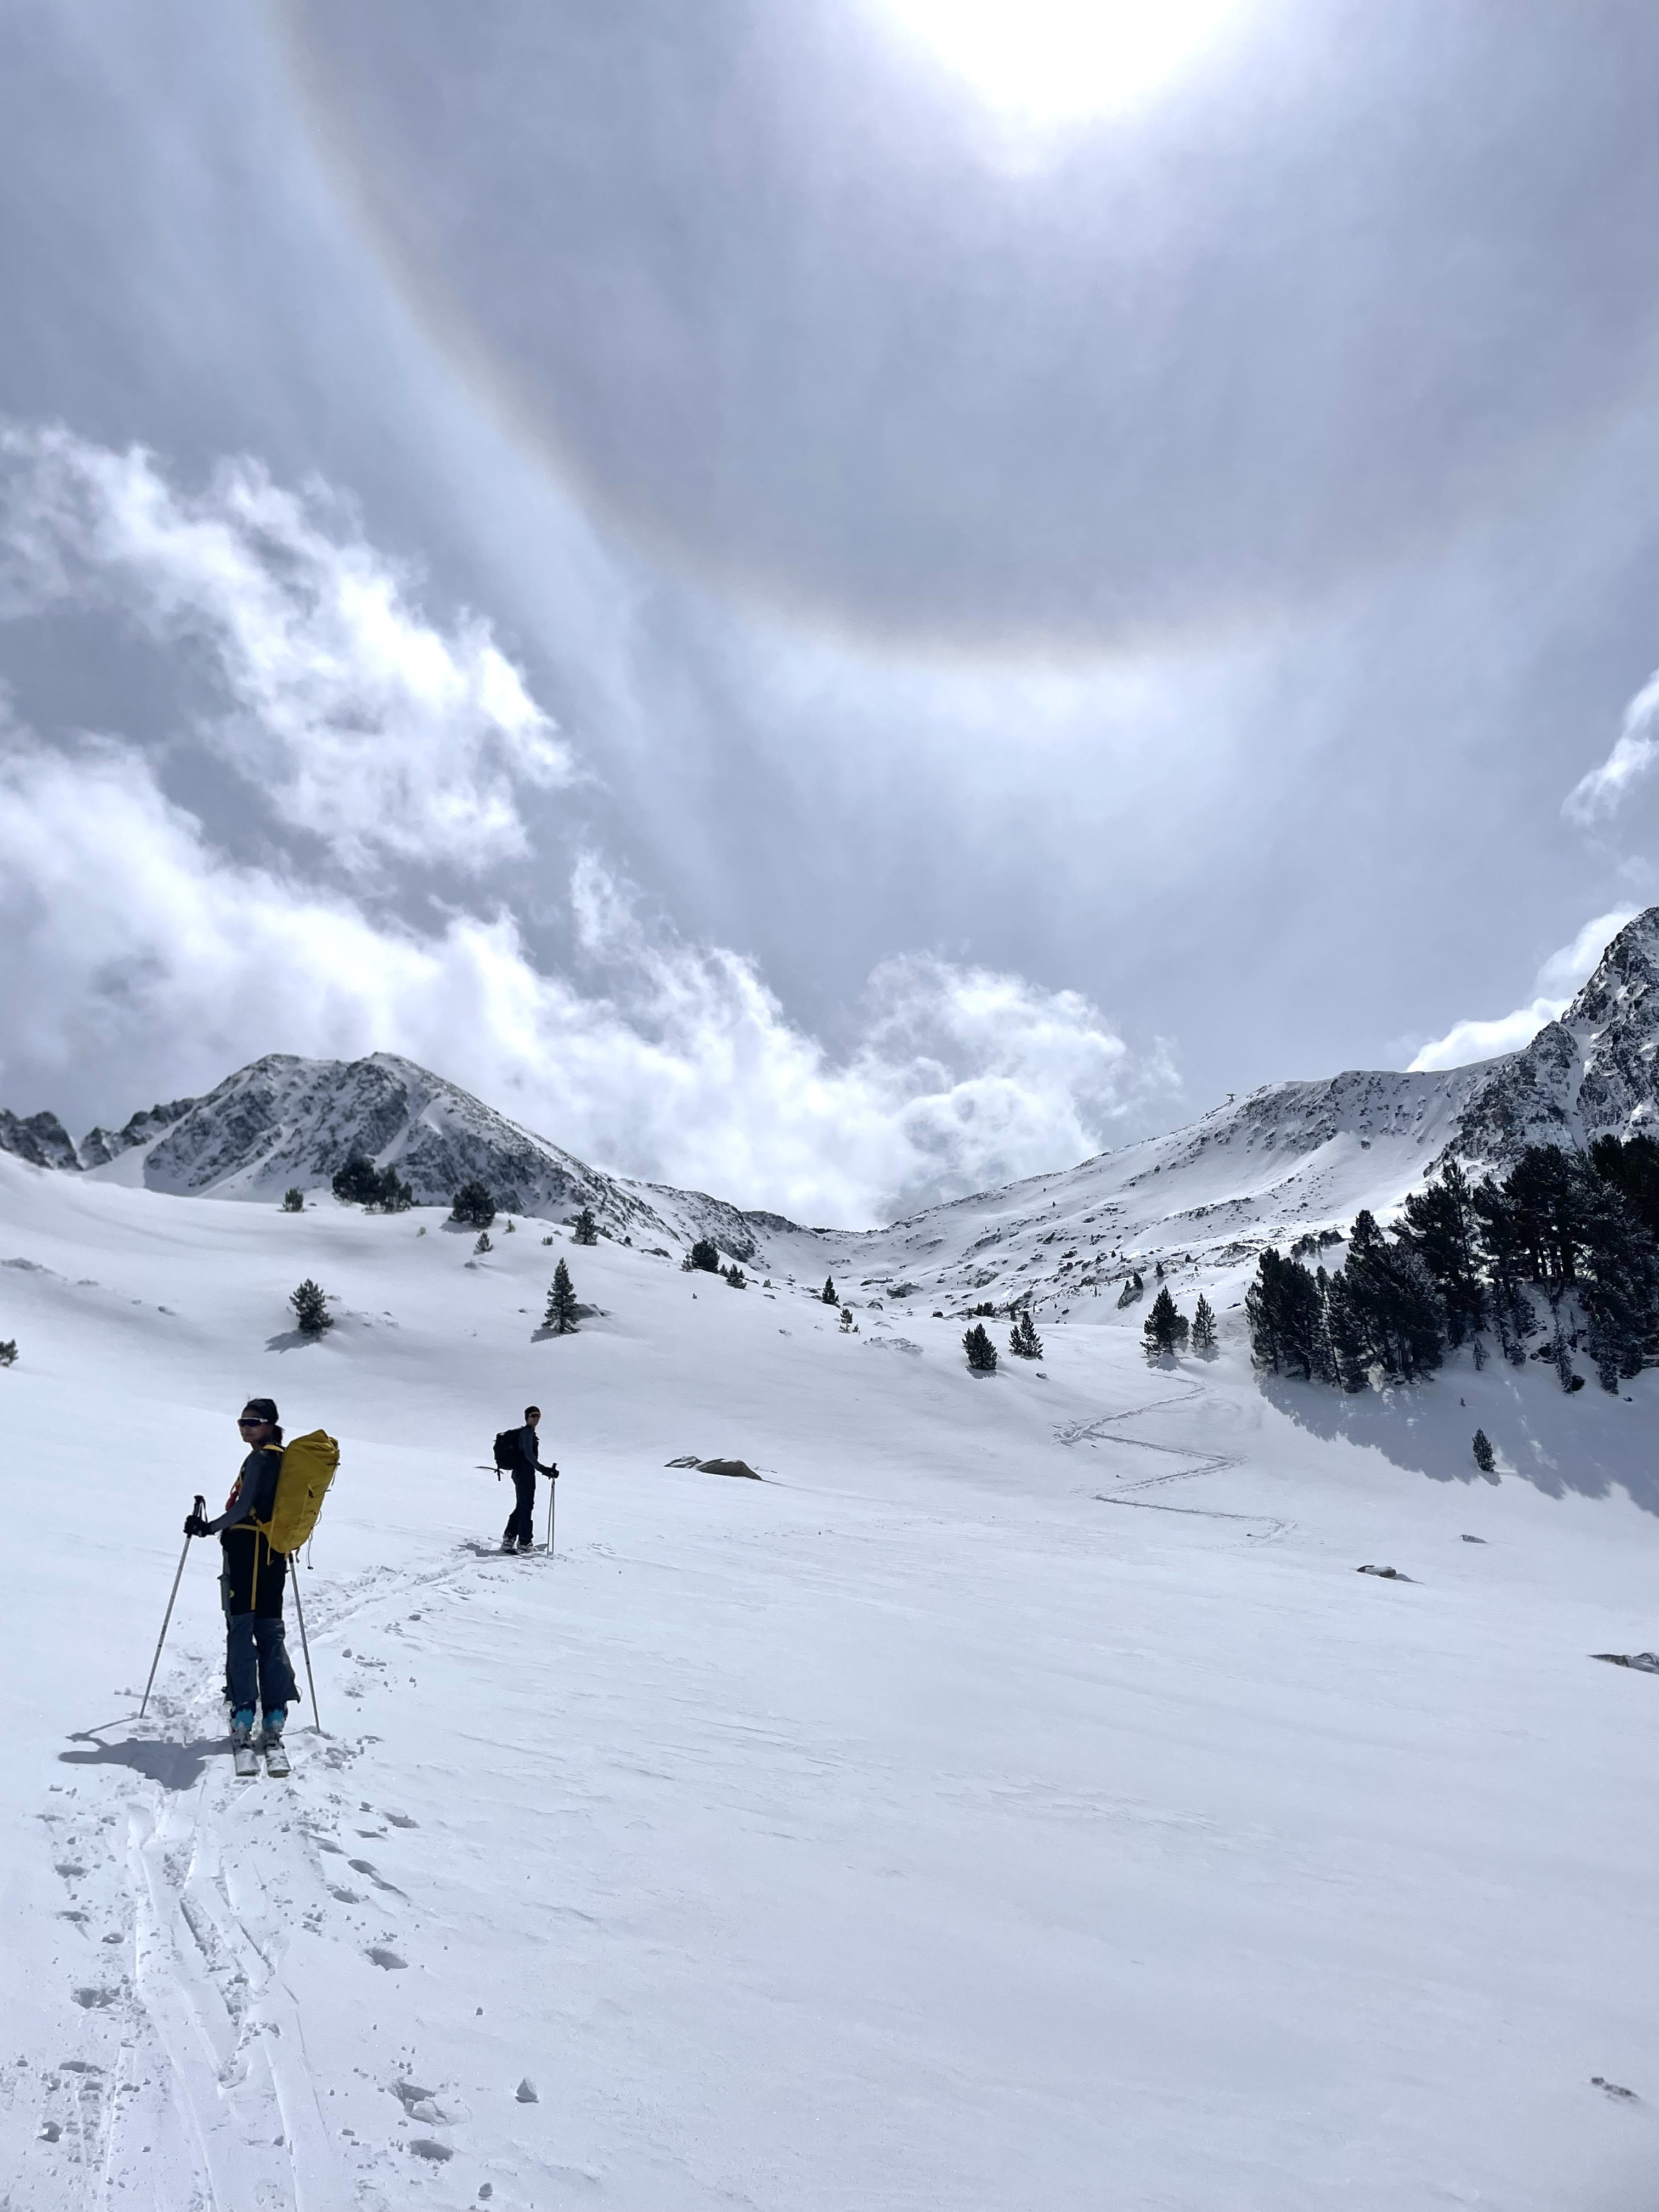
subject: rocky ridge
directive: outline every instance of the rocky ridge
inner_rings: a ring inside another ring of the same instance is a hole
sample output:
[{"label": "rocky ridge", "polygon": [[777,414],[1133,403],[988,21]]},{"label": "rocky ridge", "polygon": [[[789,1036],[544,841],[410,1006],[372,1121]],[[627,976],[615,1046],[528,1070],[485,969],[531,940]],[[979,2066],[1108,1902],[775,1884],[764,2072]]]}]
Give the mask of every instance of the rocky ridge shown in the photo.
[{"label": "rocky ridge", "polygon": [[1583,1146],[1604,1131],[1659,1127],[1659,908],[1650,908],[1621,930],[1572,1004],[1521,1051],[1468,1067],[1426,1073],[1364,1071],[1265,1086],[1174,1132],[1016,1185],[963,1199],[872,1232],[817,1231],[699,1193],[606,1175],[412,1061],[386,1053],[349,1062],[270,1054],[234,1073],[203,1098],[154,1105],[114,1133],[94,1128],[76,1148],[54,1115],[0,1115],[0,1146],[41,1167],[114,1175],[157,1190],[272,1201],[290,1186],[314,1192],[356,1152],[396,1168],[422,1204],[447,1204],[463,1181],[483,1180],[505,1211],[562,1218],[586,1205],[611,1235],[672,1246],[705,1236],[744,1265],[824,1267],[868,1298],[933,1297],[1068,1311],[1076,1297],[1098,1295],[1157,1267],[1212,1274],[1252,1257],[1265,1243],[1345,1227],[1362,1205],[1385,1218],[1439,1161],[1455,1155],[1476,1173],[1508,1166],[1528,1142]]}]

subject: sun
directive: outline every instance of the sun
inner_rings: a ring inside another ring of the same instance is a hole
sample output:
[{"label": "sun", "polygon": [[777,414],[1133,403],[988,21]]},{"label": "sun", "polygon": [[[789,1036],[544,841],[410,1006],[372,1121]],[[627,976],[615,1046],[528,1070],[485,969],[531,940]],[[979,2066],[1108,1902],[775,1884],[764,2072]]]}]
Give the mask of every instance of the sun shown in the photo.
[{"label": "sun", "polygon": [[1198,61],[1243,8],[1246,0],[874,0],[889,26],[957,77],[980,100],[1011,123],[1037,128],[1062,126],[1139,107]]}]

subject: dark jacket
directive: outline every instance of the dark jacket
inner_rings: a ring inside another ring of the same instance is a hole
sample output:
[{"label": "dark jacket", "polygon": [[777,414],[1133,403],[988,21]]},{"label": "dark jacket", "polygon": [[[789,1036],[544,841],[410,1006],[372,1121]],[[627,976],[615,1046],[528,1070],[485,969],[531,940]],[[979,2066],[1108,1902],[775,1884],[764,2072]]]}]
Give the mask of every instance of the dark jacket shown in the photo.
[{"label": "dark jacket", "polygon": [[556,1472],[554,1465],[541,1463],[538,1455],[538,1433],[526,1424],[511,1433],[513,1455],[507,1470],[516,1476],[522,1472],[532,1475],[538,1472],[551,1476]]},{"label": "dark jacket", "polygon": [[269,1521],[273,1508],[283,1457],[281,1447],[271,1443],[249,1451],[222,1516],[206,1524],[208,1534],[219,1534],[223,1554],[221,1578],[222,1601],[228,1616],[248,1613],[281,1616],[287,1564],[282,1554],[272,1553],[264,1534],[252,1524]]},{"label": "dark jacket", "polygon": [[248,1521],[268,1522],[273,1509],[283,1455],[281,1445],[269,1444],[252,1449],[246,1456],[222,1516],[206,1524],[208,1534],[220,1534]]}]

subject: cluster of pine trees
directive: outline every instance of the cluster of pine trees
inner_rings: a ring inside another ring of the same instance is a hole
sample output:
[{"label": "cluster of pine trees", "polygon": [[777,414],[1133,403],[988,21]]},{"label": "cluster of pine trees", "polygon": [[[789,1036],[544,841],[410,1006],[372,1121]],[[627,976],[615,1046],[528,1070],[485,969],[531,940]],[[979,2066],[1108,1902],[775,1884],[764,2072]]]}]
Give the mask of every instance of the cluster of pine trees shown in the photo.
[{"label": "cluster of pine trees", "polygon": [[1194,1350],[1206,1358],[1213,1353],[1216,1343],[1216,1320],[1206,1297],[1200,1291],[1191,1323],[1181,1314],[1166,1285],[1160,1288],[1143,1324],[1143,1338],[1149,1359],[1185,1350],[1189,1341]]},{"label": "cluster of pine trees", "polygon": [[[410,1210],[414,1201],[411,1186],[401,1181],[392,1165],[380,1170],[367,1155],[354,1154],[332,1178],[332,1194],[342,1202],[362,1204],[366,1209],[394,1212]],[[290,1190],[283,1200],[285,1211],[301,1211],[303,1200],[298,1207],[290,1202],[301,1194]]]},{"label": "cluster of pine trees", "polygon": [[486,1231],[495,1220],[497,1210],[495,1198],[486,1185],[475,1178],[466,1181],[453,1195],[450,1219],[457,1224]]},{"label": "cluster of pine trees", "polygon": [[[1581,1343],[1603,1388],[1612,1392],[1659,1355],[1659,1143],[1641,1136],[1599,1139],[1586,1154],[1553,1146],[1529,1146],[1507,1176],[1472,1184],[1455,1161],[1404,1204],[1401,1222],[1386,1234],[1367,1210],[1354,1221],[1343,1267],[1333,1276],[1268,1249],[1245,1298],[1255,1358],[1260,1366],[1358,1391],[1376,1369],[1390,1379],[1411,1381],[1439,1367],[1447,1348],[1469,1342],[1477,1367],[1486,1358],[1486,1333],[1495,1334],[1505,1358],[1520,1366],[1530,1357],[1552,1360],[1566,1390],[1583,1387],[1571,1357]],[[1534,1301],[1540,1295],[1547,1308],[1547,1325]]]}]

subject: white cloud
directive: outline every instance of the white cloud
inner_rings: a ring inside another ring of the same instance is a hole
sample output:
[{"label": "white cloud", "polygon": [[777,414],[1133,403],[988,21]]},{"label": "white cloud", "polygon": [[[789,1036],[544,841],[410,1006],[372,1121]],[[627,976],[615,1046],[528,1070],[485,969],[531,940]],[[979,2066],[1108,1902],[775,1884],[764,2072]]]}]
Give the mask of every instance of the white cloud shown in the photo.
[{"label": "white cloud", "polygon": [[410,600],[411,580],[345,522],[319,487],[302,497],[276,486],[256,461],[224,462],[199,496],[174,492],[142,447],[118,453],[56,428],[12,429],[0,435],[0,532],[6,557],[0,611],[30,612],[57,600],[118,607],[149,635],[206,646],[226,696],[227,709],[203,734],[254,784],[281,819],[324,837],[348,867],[363,869],[375,852],[474,871],[528,849],[514,786],[554,786],[571,775],[569,752],[481,618],[465,615],[447,632],[426,621]]},{"label": "white cloud", "polygon": [[348,1056],[380,1048],[408,1053],[590,1159],[818,1221],[863,1224],[919,1202],[1068,1162],[1095,1148],[1146,1103],[1168,1102],[1178,1087],[1165,1054],[1139,1061],[1085,999],[921,957],[886,962],[872,978],[868,1026],[856,1048],[840,1063],[788,1020],[752,963],[728,949],[690,946],[648,933],[598,861],[583,862],[573,888],[580,937],[606,981],[597,994],[532,965],[511,917],[461,915],[428,935],[371,920],[355,902],[230,862],[208,847],[198,820],[165,799],[141,755],[106,743],[72,760],[18,738],[0,766],[0,921],[14,955],[0,971],[0,1012],[13,1057],[32,1077],[93,1063],[121,1072],[118,1096],[132,1104],[201,1089],[264,1050]]},{"label": "white cloud", "polygon": [[1606,761],[1582,778],[1563,802],[1562,812],[1566,817],[1586,826],[1616,811],[1632,787],[1659,763],[1659,671],[1655,672],[1626,708],[1619,734]]},{"label": "white cloud", "polygon": [[1424,1047],[1410,1063],[1411,1073],[1461,1066],[1523,1048],[1549,1022],[1559,1018],[1595,968],[1609,942],[1638,909],[1626,906],[1600,915],[1585,924],[1572,940],[1547,958],[1534,978],[1534,996],[1530,1002],[1498,1018],[1460,1020],[1441,1038]]}]

